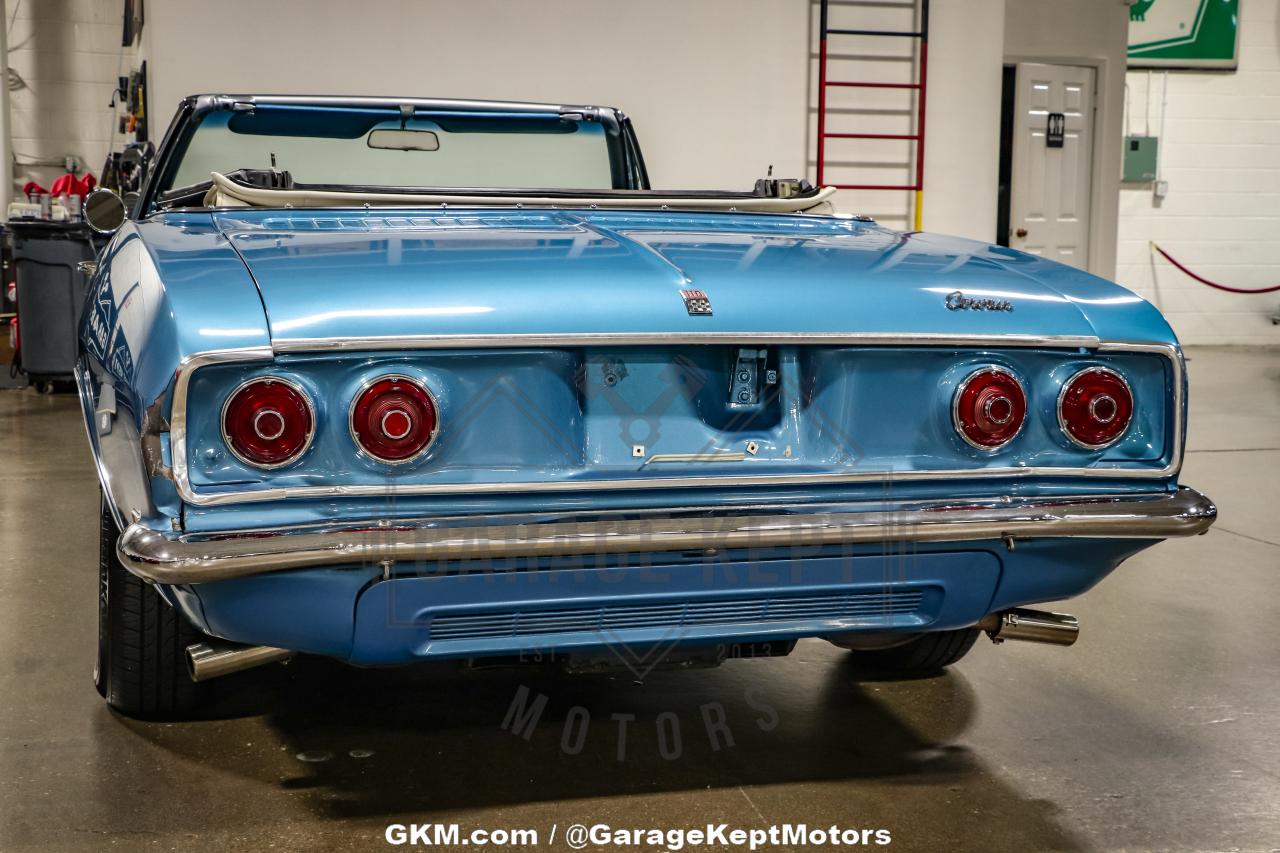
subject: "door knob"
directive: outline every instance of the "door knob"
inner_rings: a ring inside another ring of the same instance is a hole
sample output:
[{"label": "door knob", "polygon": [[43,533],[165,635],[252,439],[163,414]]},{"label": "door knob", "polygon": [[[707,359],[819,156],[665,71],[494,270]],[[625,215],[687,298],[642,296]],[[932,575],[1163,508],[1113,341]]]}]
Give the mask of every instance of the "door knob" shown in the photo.
[{"label": "door knob", "polygon": [[1027,236],[1028,232],[1026,228],[1018,228],[1015,232],[1015,236],[1019,238],[1024,238]]}]

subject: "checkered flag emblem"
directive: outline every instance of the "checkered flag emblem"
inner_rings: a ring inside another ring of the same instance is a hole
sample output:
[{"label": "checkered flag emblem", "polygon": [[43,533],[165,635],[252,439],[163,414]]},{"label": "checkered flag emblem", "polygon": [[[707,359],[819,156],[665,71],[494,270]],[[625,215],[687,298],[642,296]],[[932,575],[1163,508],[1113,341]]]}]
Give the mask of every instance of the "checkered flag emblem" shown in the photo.
[{"label": "checkered flag emblem", "polygon": [[712,315],[712,310],[709,298],[705,292],[701,290],[681,290],[680,292],[684,300],[687,310],[690,315]]}]

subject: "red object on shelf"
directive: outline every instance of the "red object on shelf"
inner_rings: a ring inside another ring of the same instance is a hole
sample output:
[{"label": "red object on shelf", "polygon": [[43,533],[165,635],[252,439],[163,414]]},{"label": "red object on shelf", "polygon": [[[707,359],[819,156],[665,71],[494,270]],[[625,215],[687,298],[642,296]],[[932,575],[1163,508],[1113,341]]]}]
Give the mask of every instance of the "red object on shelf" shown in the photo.
[{"label": "red object on shelf", "polygon": [[92,173],[87,173],[81,178],[72,173],[66,173],[55,181],[49,193],[55,197],[66,195],[78,195],[83,200],[96,187],[97,181]]},{"label": "red object on shelf", "polygon": [[41,196],[49,194],[49,190],[34,181],[28,181],[23,187],[23,193],[27,196],[28,200],[34,202]]}]

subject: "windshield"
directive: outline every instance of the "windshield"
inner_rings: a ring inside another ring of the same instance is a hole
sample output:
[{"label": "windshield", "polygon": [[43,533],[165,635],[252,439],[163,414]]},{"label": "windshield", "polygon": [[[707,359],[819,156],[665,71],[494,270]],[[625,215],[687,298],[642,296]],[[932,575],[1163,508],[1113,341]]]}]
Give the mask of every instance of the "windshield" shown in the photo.
[{"label": "windshield", "polygon": [[403,116],[397,108],[284,105],[259,105],[250,110],[209,112],[202,116],[175,150],[175,161],[158,188],[160,193],[209,181],[211,172],[228,173],[242,169],[287,171],[294,183],[370,187],[506,188],[537,189],[625,189],[616,179],[619,141],[598,122],[554,113],[439,112],[419,110]]}]

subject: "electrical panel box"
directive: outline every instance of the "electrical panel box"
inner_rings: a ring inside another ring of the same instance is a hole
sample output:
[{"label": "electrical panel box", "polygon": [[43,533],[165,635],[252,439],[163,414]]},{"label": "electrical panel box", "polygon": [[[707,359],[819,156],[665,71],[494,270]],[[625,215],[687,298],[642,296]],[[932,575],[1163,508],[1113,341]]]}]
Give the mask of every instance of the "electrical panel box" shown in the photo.
[{"label": "electrical panel box", "polygon": [[1158,138],[1153,136],[1141,136],[1131,135],[1126,137],[1124,145],[1123,172],[1123,181],[1129,183],[1149,183],[1155,179],[1158,147]]}]

